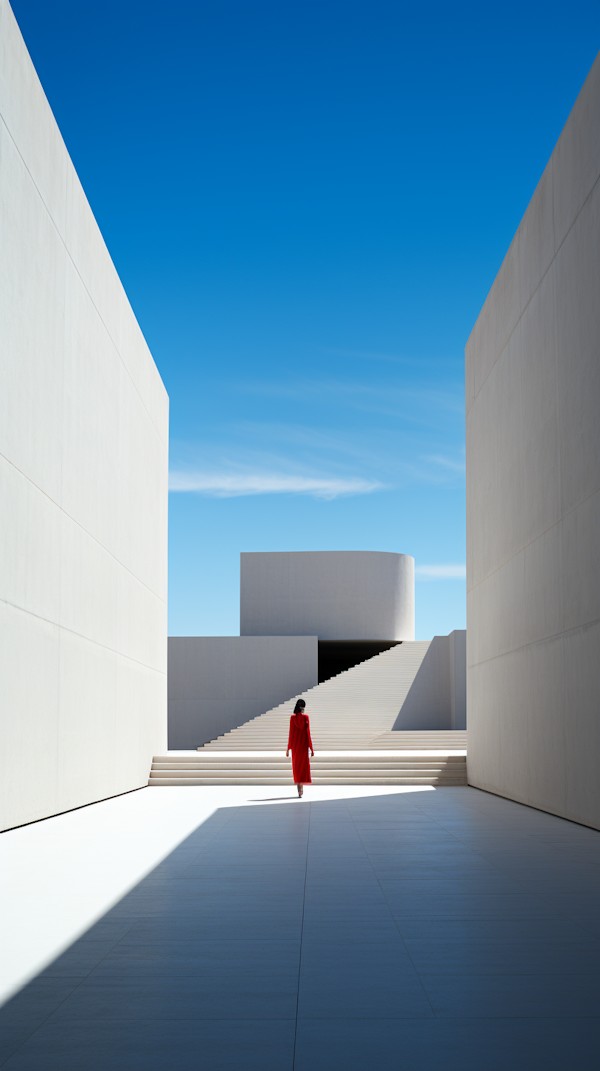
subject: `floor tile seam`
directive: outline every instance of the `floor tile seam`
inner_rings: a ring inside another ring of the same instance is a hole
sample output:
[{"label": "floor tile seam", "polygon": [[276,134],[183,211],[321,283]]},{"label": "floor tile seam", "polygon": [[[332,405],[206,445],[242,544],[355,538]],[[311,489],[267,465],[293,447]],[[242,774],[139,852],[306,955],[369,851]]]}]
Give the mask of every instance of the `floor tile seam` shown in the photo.
[{"label": "floor tile seam", "polygon": [[[476,857],[485,859],[486,863],[494,868],[499,874],[503,874],[506,879],[506,876],[501,866],[496,862],[486,858],[482,852],[468,845],[465,840],[453,834],[450,834],[465,848]],[[517,884],[522,886],[523,882],[515,878],[507,878],[507,880],[512,880]],[[418,803],[415,803],[415,807],[419,807]],[[440,824],[440,828],[445,828],[444,826]],[[527,895],[535,895],[531,893],[527,893]]]},{"label": "floor tile seam", "polygon": [[566,915],[565,918],[570,922],[575,924],[580,927],[585,934],[588,934],[596,940],[600,940],[600,932],[595,932],[586,926],[579,920]]},{"label": "floor tile seam", "polygon": [[[459,912],[438,911],[434,912],[429,911],[424,915],[407,908],[392,905],[385,899],[375,904],[343,905],[346,919],[338,918],[338,921],[353,921],[364,917],[364,908],[382,908],[393,917],[397,916],[402,919],[421,922],[428,918],[436,921],[447,920],[466,922],[490,922],[507,921],[525,923],[541,919],[548,922],[577,922],[572,917],[562,914],[541,915],[505,913],[491,910],[480,913],[465,909]],[[244,914],[241,918],[246,922],[255,922],[274,918],[283,923],[293,923],[295,912],[289,916],[278,914],[274,916],[272,910],[268,908],[257,918],[256,913]],[[332,912],[338,904],[309,904],[311,917],[326,912],[331,907]],[[201,916],[201,920],[206,923],[221,921],[231,917],[231,911],[220,914],[214,913]],[[152,921],[165,918],[161,913],[136,917],[136,921]],[[197,920],[199,916],[195,914],[177,914],[177,920]],[[328,917],[321,920],[313,917],[312,921],[336,921]]]},{"label": "floor tile seam", "polygon": [[[93,1026],[111,1024],[174,1023],[184,1022],[193,1023],[254,1023],[258,1022],[295,1023],[295,1016],[237,1016],[225,1017],[217,1016],[207,1017],[187,1016],[170,1017],[146,1015],[142,1017],[104,1018],[94,1018],[85,1017],[69,1020],[62,1019],[53,1021],[50,1026],[87,1024]],[[299,1015],[298,1022],[323,1021],[352,1022],[357,1021],[378,1023],[382,1021],[403,1022],[416,1020],[432,1021],[433,1015],[421,1014],[413,1014],[402,1016],[363,1016],[352,1013],[346,1016]],[[583,1018],[596,1019],[596,1016],[537,1016],[537,1018],[563,1018],[567,1020]],[[471,1016],[476,1021],[482,1018],[521,1018],[513,1016],[492,1017],[488,1016]],[[0,1065],[18,1054],[18,1049],[15,1049]],[[443,1019],[465,1018],[463,1016],[445,1015]],[[534,1018],[525,1015],[523,1018]]]},{"label": "floor tile seam", "polygon": [[[454,948],[466,949],[477,946],[496,946],[503,949],[520,949],[538,946],[545,948],[577,947],[578,938],[569,937],[522,937],[464,937],[406,937],[405,940],[417,942],[423,945],[427,944],[438,947],[442,945]],[[594,945],[598,943],[600,939],[593,937],[591,942],[586,938],[580,941],[582,947],[594,950]],[[600,971],[600,958],[599,960],[599,973]]]},{"label": "floor tile seam", "polygon": [[[553,1014],[543,1015],[536,1014],[532,1015],[502,1015],[496,1016],[488,1014],[479,1015],[447,1014],[436,1016],[435,1021],[441,1025],[456,1020],[473,1023],[479,1023],[486,1022],[493,1023],[531,1021],[572,1023],[574,1021],[588,1020],[595,1023],[600,1017],[600,1011],[597,1015],[557,1015]],[[354,1015],[345,1017],[335,1016],[300,1016],[301,1021],[306,1022],[314,1021],[325,1022],[344,1022],[355,1021],[379,1023],[384,1022],[392,1022],[405,1023],[416,1020],[431,1023],[431,1017],[423,1015],[403,1016],[362,1016]]]},{"label": "floor tile seam", "polygon": [[[241,1016],[231,1017],[222,1017],[218,1016],[202,1019],[195,1017],[164,1018],[156,1016],[148,1017],[112,1018],[94,1019],[86,1017],[70,1020],[56,1020],[56,1024],[73,1023],[86,1024],[163,1022],[193,1022],[252,1023],[257,1021],[264,1022],[295,1022],[294,1015],[282,1017]],[[600,1016],[600,1010],[597,1015],[526,1015],[522,1016],[513,1014],[500,1016],[484,1015],[447,1015],[436,1017],[436,1021],[441,1023],[449,1019],[479,1022],[487,1020],[495,1022],[528,1019],[543,1021],[552,1021],[559,1020],[567,1022],[577,1019],[586,1019],[595,1022]],[[349,1016],[336,1016],[300,1015],[299,1021],[309,1021],[313,1020],[342,1022],[355,1021],[378,1022],[382,1021],[403,1022],[412,1019],[432,1020],[430,1016],[417,1015],[411,1016],[361,1016],[353,1013]],[[10,1056],[3,1058],[3,1063],[16,1054],[16,1049]]]},{"label": "floor tile seam", "polygon": [[[436,921],[477,922],[511,922],[528,923],[533,921],[540,920],[540,916],[515,914],[505,915],[500,915],[496,913],[484,914],[455,914],[441,913],[423,915],[404,913],[390,907],[390,911],[407,921],[417,921],[422,922],[429,918]],[[574,921],[566,916],[550,915],[541,917],[541,921],[552,922]]]},{"label": "floor tile seam", "polygon": [[304,923],[306,896],[306,887],[308,868],[308,860],[310,837],[312,806],[309,801],[308,826],[307,825],[306,845],[305,872],[302,913],[302,917],[300,931],[300,943],[298,961],[297,992],[296,997],[296,1006],[293,1049],[292,1054],[292,1071],[294,1071],[295,1066],[299,1011],[300,984],[302,959],[302,943],[304,927]]},{"label": "floor tile seam", "polygon": [[[200,858],[207,847],[215,841],[215,840],[242,808],[242,807],[238,805],[232,809],[234,811],[228,817],[203,846],[195,857],[196,858]],[[183,872],[187,871],[190,866],[194,865],[193,863],[189,863],[186,867],[183,868]],[[210,819],[206,819],[202,822],[200,822],[196,829],[203,824]],[[198,863],[197,866],[202,865]],[[194,834],[189,834],[190,836]]]},{"label": "floor tile seam", "polygon": [[[122,935],[93,968],[86,974],[82,975],[70,991],[27,1036],[13,1051],[7,1059],[10,1059],[18,1054],[19,1050],[41,1029],[51,1020],[56,1011],[61,1007],[63,1003],[71,998],[75,992],[87,979],[99,965],[113,950],[120,941],[124,935]],[[26,990],[28,985],[44,974],[43,969],[38,975],[24,986],[19,988],[13,999]],[[127,927],[126,933],[129,933],[134,927],[137,921],[137,919]],[[66,951],[73,947],[77,943],[77,939]],[[60,976],[56,976],[56,981],[60,982]],[[7,1061],[1,1060],[0,1067]]]},{"label": "floor tile seam", "polygon": [[[253,974],[258,978],[273,976],[287,977],[296,973],[296,965],[282,962],[282,954],[294,957],[299,951],[299,940],[271,949],[265,959],[256,959],[257,948],[248,949],[255,955],[240,963],[239,958],[235,957],[232,949],[226,960],[219,959],[219,948],[214,948],[212,956],[198,955],[186,961],[184,952],[169,958],[169,963],[157,964],[143,957],[138,958],[125,973],[119,973],[118,966],[105,968],[97,978],[86,977],[88,984],[105,983],[107,977],[111,977],[115,985],[128,983],[132,978],[145,979],[145,984],[153,984],[155,980],[171,978],[179,973],[187,978],[198,978],[198,984],[203,984],[202,979],[208,976],[223,977],[238,973],[241,979],[245,979],[248,974]],[[54,980],[57,984],[63,980],[58,976]],[[162,949],[161,953],[169,953],[169,949]]]},{"label": "floor tile seam", "polygon": [[[418,809],[432,821],[449,836],[459,843],[470,852],[477,856],[481,853],[471,847],[460,837],[453,833],[444,826],[443,823],[434,818],[430,815],[415,801],[415,807]],[[496,869],[495,864],[491,863]]]},{"label": "floor tile seam", "polygon": [[[21,1047],[27,1041],[52,1018],[65,1001],[69,1000],[75,992],[97,969],[135,927],[141,919],[137,916],[128,927],[124,934],[119,937],[111,947],[89,972],[81,977],[77,983],[73,988],[35,1029],[31,1033],[11,1055],[16,1055]],[[221,829],[233,818],[233,813],[214,835],[212,839],[217,836]],[[72,948],[76,941],[68,948]],[[125,896],[130,895],[127,892]],[[239,806],[236,811],[240,809]]]},{"label": "floor tile seam", "polygon": [[[171,888],[167,894],[163,890],[163,885],[160,886],[156,897],[149,895],[137,896],[129,901],[127,908],[137,906],[146,907],[155,902],[162,904],[173,901],[183,905],[191,901],[197,900],[198,892],[202,891],[206,896],[207,901],[216,898],[224,901],[234,899],[236,894],[239,900],[239,885],[237,891],[234,883],[228,888],[206,888],[199,890],[193,886],[197,883],[187,880],[182,888]],[[266,881],[258,886],[247,890],[246,904],[252,903],[255,898],[261,893],[265,894],[265,888],[270,888],[270,883]],[[294,899],[288,887],[272,889],[272,898]]]},{"label": "floor tile seam", "polygon": [[[295,979],[297,972],[296,963],[281,965],[281,954],[275,959],[258,962],[249,960],[242,964],[231,959],[225,966],[213,958],[196,963],[184,963],[176,962],[157,968],[152,963],[140,962],[125,973],[110,967],[94,977],[86,979],[85,989],[108,985],[129,987],[136,980],[144,989],[168,983],[178,983],[185,978],[185,988],[203,988],[207,982],[222,980],[229,983],[239,981],[240,985],[245,985],[250,978],[266,984],[270,979],[288,980]],[[275,951],[285,955],[287,959],[295,960],[300,948],[296,946]]]},{"label": "floor tile seam", "polygon": [[[132,995],[147,1000],[160,995],[166,987],[172,992],[180,992],[185,996],[195,993],[205,999],[209,998],[221,989],[225,997],[236,991],[247,999],[263,988],[271,994],[293,1000],[295,984],[297,980],[297,970],[291,967],[287,974],[274,967],[254,969],[247,967],[242,971],[231,968],[217,972],[210,964],[201,972],[187,973],[174,970],[153,974],[149,971],[116,978],[110,973],[101,978],[90,980],[82,991],[85,995],[94,994],[100,996],[104,993],[118,991],[130,999]],[[59,1016],[68,1018],[72,1016]]]},{"label": "floor tile seam", "polygon": [[[527,879],[512,877],[508,877],[504,871],[499,872],[505,874],[505,879],[513,882],[522,889],[521,895],[526,895],[538,901],[548,907],[558,911],[559,918],[570,918],[567,912],[560,912],[552,902],[552,892],[545,893],[533,892],[526,886],[531,883]],[[572,894],[562,894],[563,896]],[[576,921],[576,919],[571,919],[571,921]],[[555,895],[562,896],[559,893]],[[595,895],[591,894],[592,898]],[[493,862],[491,865],[494,866]]]},{"label": "floor tile seam", "polygon": [[[129,899],[122,906],[116,905],[111,911],[116,913],[112,917],[117,917],[116,912],[125,910],[135,915],[138,905],[141,913],[153,905],[162,906],[167,904],[185,906],[198,901],[198,896],[201,894],[207,904],[214,900],[225,903],[240,897],[240,886],[248,893],[241,902],[241,907],[253,905],[257,901],[263,902],[269,891],[268,899],[273,902],[279,899],[292,901],[295,897],[289,886],[273,888],[268,881],[256,884],[249,888],[241,881],[237,885],[233,882],[227,887],[210,885],[207,889],[204,882],[196,882],[189,879],[177,886],[165,890],[162,885],[157,888],[155,897],[149,893],[139,894]],[[297,894],[297,899],[301,900],[301,888]]]},{"label": "floor tile seam", "polygon": [[[412,966],[431,1011],[433,1018],[437,1018],[437,1016],[427,992],[408,949],[407,948],[403,937],[401,933],[397,922],[394,917],[374,867],[371,862],[373,869],[373,873],[386,903],[389,912],[406,954],[408,957]],[[357,835],[362,844],[360,833],[356,830]],[[417,1018],[415,1015],[413,1018]]]},{"label": "floor tile seam", "polygon": [[[126,1023],[161,1022],[167,1023],[186,1022],[196,1022],[200,1023],[221,1022],[225,1023],[238,1022],[295,1022],[294,1014],[282,1016],[217,1016],[175,1016],[153,1015],[116,1017],[112,1016],[92,1018],[85,1016],[69,1019],[62,1018],[53,1020],[50,1025],[83,1024],[105,1024],[109,1023],[120,1024]],[[19,1050],[15,1050],[11,1055],[15,1056]]]},{"label": "floor tile seam", "polygon": [[[448,881],[437,882],[436,879],[423,879],[422,883],[415,879],[415,888],[388,889],[390,897],[407,898],[418,896],[426,898],[432,898],[442,894],[451,898],[469,896],[483,899],[489,897],[516,897],[529,896],[537,898],[536,894],[522,891],[521,886],[517,889],[499,889],[479,888],[473,883],[472,891],[448,888]],[[385,885],[391,884],[390,879],[381,879]],[[434,887],[424,888],[426,884]],[[557,906],[552,903],[545,906]],[[391,879],[399,881],[405,879]],[[597,898],[593,898],[596,903]]]},{"label": "floor tile seam", "polygon": [[[242,921],[247,924],[257,924],[264,921],[273,920],[293,926],[296,915],[296,911],[292,912],[288,915],[273,911],[272,907],[265,907],[262,913],[250,913],[238,914],[238,920]],[[214,912],[200,915],[196,912],[179,913],[170,917],[178,920],[185,921],[189,924],[194,922],[201,921],[207,924],[221,922],[231,918],[232,909],[237,905],[233,904],[229,909],[220,913]],[[165,913],[157,912],[153,914],[137,915],[137,922],[150,922],[167,919],[169,915]],[[116,917],[126,919],[131,916],[124,915]]]},{"label": "floor tile seam", "polygon": [[[45,1017],[19,1044],[13,1051],[7,1059],[11,1059],[18,1054],[20,1049],[33,1038],[35,1034],[51,1022],[55,1012],[70,998],[77,988],[81,985],[82,978],[70,991]],[[1,1066],[6,1061],[2,1061]]]},{"label": "floor tile seam", "polygon": [[478,971],[449,971],[442,975],[432,969],[421,971],[422,976],[430,979],[437,980],[441,978],[448,980],[466,978],[502,978],[507,977],[520,978],[545,977],[560,978],[578,978],[587,979],[597,976],[600,981],[600,970],[592,971],[559,971],[545,968],[536,970]]},{"label": "floor tile seam", "polygon": [[[124,934],[121,935],[94,966],[94,967],[83,976],[78,984],[80,985],[103,963],[105,959],[113,953],[115,949],[126,936],[135,926],[138,920],[136,918],[127,929]],[[67,951],[68,951],[74,947],[79,941],[74,941]],[[68,995],[72,997],[72,993]]]},{"label": "floor tile seam", "polygon": [[190,939],[195,944],[213,944],[222,947],[223,943],[228,940],[237,945],[241,943],[249,942],[262,945],[266,943],[273,942],[279,944],[286,941],[295,942],[299,941],[299,938],[246,937],[234,938],[209,937],[196,939],[182,938],[165,938],[164,941],[173,944],[178,944],[185,945],[186,948],[190,947]]},{"label": "floor tile seam", "polygon": [[[257,863],[233,863],[229,864],[213,863],[205,864],[204,869],[216,867],[226,869],[228,870],[242,866],[246,868],[247,870],[264,871],[265,864]],[[303,869],[300,865],[287,862],[285,865],[291,869],[294,867],[299,870]],[[199,867],[200,863],[190,863],[186,869]],[[280,870],[280,866],[273,864],[273,869]]]},{"label": "floor tile seam", "polygon": [[[563,946],[576,947],[576,942],[580,942],[582,946],[595,951],[600,939],[593,934],[589,939],[586,932],[582,937],[531,937],[527,936],[507,937],[421,937],[408,936],[402,939],[439,946],[441,943],[450,947],[463,947],[484,944],[520,948],[538,945],[551,948],[558,948]],[[215,938],[202,939],[187,941],[183,939],[166,939],[165,944],[177,951],[181,948],[182,952],[189,948],[212,949],[216,947],[221,948],[227,939]],[[228,939],[235,946],[246,944],[253,946],[293,944],[298,945],[301,938],[247,938],[241,937]],[[336,945],[345,941],[346,937],[332,937],[328,939],[321,936],[305,936],[304,940],[308,945],[315,943],[319,948],[329,945]],[[385,932],[380,936],[362,940],[358,942],[370,948],[379,941],[384,945],[387,938]],[[470,918],[459,922],[485,922],[490,921]],[[70,978],[70,974],[60,975],[47,976],[56,979],[63,977]],[[435,921],[455,921],[446,916]],[[140,946],[132,946],[130,951],[135,952]],[[517,922],[530,920],[510,920],[501,921]],[[323,920],[328,926],[330,920]],[[419,923],[425,920],[417,919]],[[77,977],[75,972],[72,977]]]},{"label": "floor tile seam", "polygon": [[[169,876],[162,876],[148,880],[144,879],[129,893],[142,892],[151,886],[162,886],[170,882],[177,883],[183,881],[202,880],[202,875],[206,874],[206,880],[212,882],[233,883],[240,880],[240,867],[244,868],[244,872],[249,882],[258,883],[270,882],[274,879],[281,881],[289,882],[303,873],[303,869],[296,865],[288,871],[284,869],[288,864],[285,854],[279,853],[262,853],[258,847],[251,857],[256,858],[257,854],[263,858],[263,863],[253,866],[254,873],[247,874],[248,867],[252,864],[241,863],[233,864],[229,873],[217,872],[211,874],[212,864],[207,862],[206,866],[196,865],[187,868],[185,874],[179,873]],[[305,846],[299,839],[294,846],[295,855]]]}]

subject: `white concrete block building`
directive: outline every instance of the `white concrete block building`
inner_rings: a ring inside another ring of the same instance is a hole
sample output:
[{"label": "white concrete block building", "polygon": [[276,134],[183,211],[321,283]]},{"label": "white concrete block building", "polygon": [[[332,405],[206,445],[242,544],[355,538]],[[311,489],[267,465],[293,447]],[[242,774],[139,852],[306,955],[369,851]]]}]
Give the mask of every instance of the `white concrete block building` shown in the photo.
[{"label": "white concrete block building", "polygon": [[0,527],[0,750],[3,770],[0,786],[0,828],[15,826],[144,785],[152,753],[166,744],[168,397],[86,199],[8,3],[0,0]]},{"label": "white concrete block building", "polygon": [[186,748],[201,745],[338,673],[393,646],[403,635],[414,639],[414,559],[408,555],[372,552],[274,552],[240,554],[240,637],[169,637],[169,748]]},{"label": "white concrete block building", "polygon": [[[240,637],[169,637],[169,748],[193,749],[225,735],[243,742],[264,735],[262,715],[270,744],[282,740],[292,698],[307,694],[312,712],[324,711],[329,731],[338,742],[345,714],[356,707],[364,736],[373,738],[375,722],[384,730],[464,730],[466,726],[465,633],[461,630],[420,643],[414,642],[414,558],[405,554],[358,552],[328,552],[245,553],[241,554]],[[357,670],[368,664],[367,677]]]}]

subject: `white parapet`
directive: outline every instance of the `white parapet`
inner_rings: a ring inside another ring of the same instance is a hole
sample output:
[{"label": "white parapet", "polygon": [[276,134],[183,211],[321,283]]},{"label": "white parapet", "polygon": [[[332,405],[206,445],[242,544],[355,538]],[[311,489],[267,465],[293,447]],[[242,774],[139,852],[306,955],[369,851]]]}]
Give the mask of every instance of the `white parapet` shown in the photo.
[{"label": "white parapet", "polygon": [[323,641],[344,640],[415,640],[414,560],[411,556],[397,553],[350,551],[241,553],[240,620],[240,635],[316,635]]}]

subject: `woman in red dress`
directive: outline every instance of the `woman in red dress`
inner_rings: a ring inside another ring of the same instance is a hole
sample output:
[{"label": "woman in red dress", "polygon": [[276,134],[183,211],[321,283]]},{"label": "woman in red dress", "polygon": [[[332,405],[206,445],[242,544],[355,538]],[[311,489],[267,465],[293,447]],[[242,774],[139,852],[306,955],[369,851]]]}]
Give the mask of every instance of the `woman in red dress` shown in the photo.
[{"label": "woman in red dress", "polygon": [[299,798],[303,796],[303,784],[311,784],[311,773],[308,752],[310,747],[312,757],[314,757],[314,751],[311,739],[309,717],[303,712],[306,705],[304,699],[299,699],[296,703],[293,714],[290,718],[290,728],[286,758],[292,750],[292,764],[294,781],[297,786]]}]

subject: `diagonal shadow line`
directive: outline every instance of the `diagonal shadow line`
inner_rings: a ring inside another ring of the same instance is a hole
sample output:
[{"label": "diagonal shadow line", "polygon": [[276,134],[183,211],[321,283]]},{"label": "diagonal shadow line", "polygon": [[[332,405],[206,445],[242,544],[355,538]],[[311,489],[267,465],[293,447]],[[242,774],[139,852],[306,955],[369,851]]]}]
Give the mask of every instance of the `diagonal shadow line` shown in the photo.
[{"label": "diagonal shadow line", "polygon": [[[160,899],[161,883],[160,875],[177,867],[178,857],[185,856],[199,834],[202,840],[192,864],[188,861],[181,865],[179,895],[183,890],[184,874],[194,867],[240,811],[250,815],[272,811],[272,807],[260,808],[246,808],[235,805],[230,808],[219,808],[180,843],[161,862],[68,948],[0,1008],[0,1067],[13,1058],[26,1043],[51,1023],[62,1023],[61,1011],[116,952],[123,947],[133,932],[144,923],[159,929],[164,915],[145,912],[143,904],[134,912],[126,911],[136,898],[151,893]],[[280,927],[278,933],[273,933],[273,920],[268,916],[262,933],[256,930],[256,920],[248,920],[249,929],[242,933],[239,927],[234,940],[256,944],[267,942],[280,942],[285,935]],[[223,920],[223,908],[215,916],[204,917],[200,941],[221,945],[226,939],[230,919]],[[237,912],[244,903],[244,868],[261,868],[257,859],[242,861],[231,851],[230,856],[223,864],[242,874],[233,884],[240,894]],[[306,837],[306,808],[288,808],[287,804],[282,808],[274,808],[283,815],[290,815],[293,824],[299,816]],[[180,916],[182,940],[196,912],[192,906],[189,912]],[[88,950],[91,958],[84,966],[80,961],[69,970],[69,963]],[[281,859],[270,861],[281,870]],[[290,1022],[294,1021],[295,1014],[290,1007]],[[75,1071],[81,1071],[80,1064],[74,1063]],[[279,803],[282,797],[278,797],[270,802]],[[233,916],[236,909],[226,909]],[[297,1006],[297,983],[295,1002]]]},{"label": "diagonal shadow line", "polygon": [[[17,994],[3,1005],[0,1005],[0,1045],[4,1044],[5,1040],[3,1029],[3,1024],[22,1000],[22,996],[29,993],[38,981],[52,976],[54,965],[68,957],[70,951],[88,939],[88,935],[95,932],[103,920],[91,926],[89,930],[75,941],[70,947],[57,957],[54,962],[39,973],[36,978],[27,983]],[[107,950],[87,972],[82,972],[82,976],[77,984],[71,987],[69,992],[59,999],[56,1004],[23,1039],[18,1047],[26,1042],[37,1030],[41,1029],[44,1025],[58,1009],[75,991],[110,955],[120,942],[124,940],[137,923],[138,920],[134,918],[128,926],[123,927],[124,932],[111,945]],[[0,1049],[0,1068],[15,1054],[17,1048],[6,1056],[2,1055]],[[219,825],[208,843],[215,839],[223,829],[223,825]],[[200,824],[204,826],[217,816],[218,812]],[[232,813],[227,821],[232,819],[239,808],[231,808]],[[183,847],[180,843],[170,855],[174,854]],[[154,869],[154,873],[164,864],[164,860]],[[142,879],[141,885],[147,879]],[[101,805],[101,802],[92,806]],[[128,894],[121,900],[125,900]]]},{"label": "diagonal shadow line", "polygon": [[[390,797],[413,812],[424,806],[423,790],[403,791],[323,800],[296,807],[278,797],[265,805],[222,807],[201,823],[181,843],[77,941],[0,1010],[0,1023],[6,1034],[0,1064],[10,1063],[16,1053],[30,1066],[75,1071],[104,1066],[94,1061],[91,1054],[99,1023],[116,1033],[127,1023],[129,1052],[140,1055],[144,1043],[136,1029],[154,1030],[155,1041],[168,1033],[195,1054],[201,1024],[221,1022],[230,1034],[241,1021],[271,1024],[256,1043],[268,1045],[271,1034],[281,1049],[276,1062],[260,1065],[279,1070],[301,1062],[300,983],[307,903],[309,850],[318,815],[328,824],[339,809],[352,802],[351,817],[359,842],[363,842],[356,810],[364,805],[366,814],[384,813]],[[31,1063],[32,1045],[57,1044],[57,1032],[71,1029],[80,1020],[89,1035],[80,1043],[88,1048],[65,1053],[59,1066],[38,1055],[38,1063]],[[135,998],[158,978],[161,1002],[152,1021],[135,1010]],[[88,1002],[93,988],[99,1004],[86,1019],[75,1014],[78,997],[86,989]],[[134,1004],[103,990],[116,984],[127,982]],[[195,1005],[182,989],[200,985],[205,985]],[[237,1007],[235,1002],[256,998],[251,1013]],[[151,1067],[172,1067],[156,1051]],[[259,990],[270,970],[277,982],[268,989]],[[439,829],[436,819],[425,810],[430,823]],[[235,997],[236,975],[243,982]],[[112,1020],[100,1004],[107,1000]],[[440,790],[455,797],[455,788]]]}]

